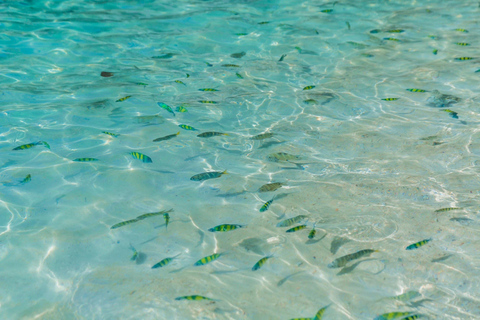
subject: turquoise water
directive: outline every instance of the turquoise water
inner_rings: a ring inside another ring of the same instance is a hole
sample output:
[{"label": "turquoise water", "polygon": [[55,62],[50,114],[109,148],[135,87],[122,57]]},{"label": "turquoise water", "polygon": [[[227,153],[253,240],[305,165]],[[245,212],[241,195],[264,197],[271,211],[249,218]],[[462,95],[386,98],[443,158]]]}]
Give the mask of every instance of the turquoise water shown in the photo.
[{"label": "turquoise water", "polygon": [[[387,312],[409,312],[431,319],[480,319],[479,247],[480,243],[478,210],[480,153],[478,101],[479,1],[371,1],[301,2],[281,1],[0,1],[1,162],[0,184],[0,314],[2,319],[284,319],[312,317],[325,306],[323,319],[373,319]],[[336,258],[363,251],[340,268],[333,268]],[[210,232],[209,228],[230,223],[239,227],[229,232]],[[261,185],[280,181],[284,185],[275,191],[259,192]],[[205,172],[218,172],[215,178],[194,182],[190,177]],[[222,255],[206,265],[194,266],[195,262],[216,252]],[[300,215],[307,216],[288,227],[276,227],[281,221]],[[213,300],[175,300],[190,295],[204,296]],[[169,256],[173,261],[159,269],[151,267]],[[132,151],[148,156],[150,163],[132,157]],[[426,239],[431,241],[410,251],[406,247]],[[251,269],[263,257],[270,257],[257,271]],[[162,211],[172,209],[167,228]],[[307,227],[294,233],[285,231],[300,224]],[[211,137],[197,137],[204,132],[226,133]],[[261,212],[262,205],[273,199],[268,209]],[[129,224],[111,229],[115,224],[131,220]],[[98,161],[72,161],[80,158],[93,158]],[[162,212],[145,218],[136,217],[153,212]],[[191,126],[197,130],[186,130],[179,125]],[[272,132],[262,139],[251,137]],[[313,240],[307,237],[315,227]]]}]

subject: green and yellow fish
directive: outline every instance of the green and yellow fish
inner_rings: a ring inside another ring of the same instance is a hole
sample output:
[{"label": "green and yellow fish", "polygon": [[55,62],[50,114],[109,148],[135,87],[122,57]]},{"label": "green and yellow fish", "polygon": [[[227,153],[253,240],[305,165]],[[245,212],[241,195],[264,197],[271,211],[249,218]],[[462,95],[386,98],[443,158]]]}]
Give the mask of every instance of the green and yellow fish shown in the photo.
[{"label": "green and yellow fish", "polygon": [[459,119],[458,114],[458,113],[449,109],[444,109],[440,111],[443,111],[448,112],[452,118],[457,119]]},{"label": "green and yellow fish", "polygon": [[208,67],[213,67],[213,64],[206,62],[205,62]]},{"label": "green and yellow fish", "polygon": [[130,244],[130,248],[132,249],[133,253],[133,255],[130,260],[132,261],[136,261],[138,257],[138,253],[139,254],[137,250]]},{"label": "green and yellow fish", "polygon": [[468,33],[468,30],[460,28],[458,28],[456,29],[453,30],[455,31],[461,32]]},{"label": "green and yellow fish", "polygon": [[385,98],[380,100],[389,101],[395,101],[401,99],[399,98]]},{"label": "green and yellow fish", "polygon": [[308,217],[306,216],[308,215],[298,215],[298,216],[284,220],[280,222],[275,226],[277,227],[288,227]]},{"label": "green and yellow fish", "polygon": [[244,77],[238,73],[236,73],[236,76],[241,79],[245,78]]},{"label": "green and yellow fish", "polygon": [[406,250],[411,250],[416,249],[423,246],[429,242],[432,241],[432,238],[428,238],[430,239],[425,239],[421,241],[417,242],[406,247]]},{"label": "green and yellow fish", "polygon": [[438,49],[435,49],[431,52],[435,55],[437,55],[438,51]]},{"label": "green and yellow fish", "polygon": [[197,137],[206,138],[215,137],[213,136],[229,135],[225,133],[215,132],[205,132],[203,133],[202,133],[198,135],[197,136]]},{"label": "green and yellow fish", "polygon": [[174,211],[173,209],[168,209],[170,210],[164,210],[157,212],[143,214],[137,217],[136,220],[142,220],[151,217],[153,217],[166,214]]},{"label": "green and yellow fish", "polygon": [[260,25],[268,24],[271,22],[267,21],[265,21],[257,23]]},{"label": "green and yellow fish", "polygon": [[147,86],[148,84],[140,82],[134,84],[142,86]]},{"label": "green and yellow fish", "polygon": [[35,146],[43,144],[45,145],[44,142],[40,141],[39,142],[31,143],[19,146],[11,150],[22,150],[29,149]]},{"label": "green and yellow fish", "polygon": [[233,67],[238,68],[241,66],[234,64],[224,64],[221,66],[226,67]]},{"label": "green and yellow fish", "polygon": [[329,13],[333,12],[333,9],[323,9],[325,10],[321,10],[320,12],[325,13]]},{"label": "green and yellow fish", "polygon": [[222,176],[223,174],[227,174],[227,172],[226,170],[222,172],[218,171],[206,172],[198,174],[195,175],[190,178],[190,180],[195,181],[202,181],[210,179],[218,178]]},{"label": "green and yellow fish", "polygon": [[236,33],[235,35],[240,36],[244,36],[248,34],[246,33]]},{"label": "green and yellow fish", "polygon": [[175,298],[175,300],[193,300],[197,301],[202,300],[206,300],[215,301],[215,300],[210,298],[198,295],[192,295],[188,296],[183,296]]},{"label": "green and yellow fish", "polygon": [[399,320],[413,320],[418,319],[424,316],[420,314],[414,314],[416,315],[411,315],[403,318]]},{"label": "green and yellow fish", "polygon": [[366,257],[375,252],[379,252],[378,250],[368,249],[364,249],[351,254],[346,255],[336,259],[326,266],[329,268],[337,268],[344,267],[348,262],[364,257]]},{"label": "green and yellow fish", "polygon": [[188,112],[188,110],[183,106],[178,106],[176,109],[177,112],[181,112],[182,113]]},{"label": "green and yellow fish", "polygon": [[328,305],[318,310],[315,316],[315,317],[312,318],[312,320],[321,320],[326,310],[330,305]]},{"label": "green and yellow fish", "polygon": [[219,91],[219,90],[212,88],[204,88],[200,89],[197,90],[207,92],[212,92]]},{"label": "green and yellow fish", "polygon": [[27,175],[21,182],[20,180],[20,184],[25,184],[31,181],[31,174],[27,174]]},{"label": "green and yellow fish", "polygon": [[390,37],[385,37],[387,38],[383,38],[383,40],[392,41],[401,41],[399,39]]},{"label": "green and yellow fish", "polygon": [[427,91],[422,89],[410,88],[411,89],[406,89],[407,91],[421,93],[427,92]]},{"label": "green and yellow fish", "polygon": [[412,314],[414,312],[391,312],[389,313],[385,313],[376,317],[374,320],[392,320],[403,316],[407,316]]},{"label": "green and yellow fish", "polygon": [[454,44],[457,44],[455,45],[464,46],[470,46],[470,43],[460,42],[458,42]]},{"label": "green and yellow fish", "polygon": [[265,132],[267,133],[264,133],[251,137],[252,140],[262,140],[270,138],[274,136],[274,133],[269,132]]},{"label": "green and yellow fish", "polygon": [[268,201],[263,204],[259,211],[262,212],[267,211],[272,203],[273,203],[274,199],[273,197],[272,199]]},{"label": "green and yellow fish", "polygon": [[310,231],[308,235],[308,239],[310,239],[310,240],[314,238],[316,234],[316,231],[315,226],[316,226],[314,223],[312,230]]},{"label": "green and yellow fish", "polygon": [[133,152],[129,153],[133,158],[138,159],[145,163],[152,163],[152,159],[149,157],[141,153],[137,152]]},{"label": "green and yellow fish", "polygon": [[179,126],[179,127],[185,130],[194,131],[199,131],[193,127],[183,124],[182,124],[180,125]]},{"label": "green and yellow fish", "polygon": [[168,257],[170,258],[166,258],[157,263],[152,266],[152,269],[160,268],[165,266],[169,264],[174,258],[175,257]]},{"label": "green and yellow fish", "polygon": [[114,229],[128,225],[139,221],[138,219],[130,219],[132,220],[123,221],[112,226],[111,227],[110,229]]},{"label": "green and yellow fish", "polygon": [[180,134],[180,132],[176,132],[178,133],[172,134],[158,138],[154,139],[153,142],[163,141],[172,139],[173,138],[174,138]]},{"label": "green and yellow fish", "polygon": [[406,30],[400,29],[390,29],[392,30],[388,30],[385,32],[392,33],[402,33]]},{"label": "green and yellow fish", "polygon": [[303,88],[304,92],[306,90],[310,90],[316,87],[313,85],[309,85],[311,86],[307,86]]},{"label": "green and yellow fish", "polygon": [[461,210],[464,208],[456,207],[452,207],[448,208],[444,208],[438,209],[433,212],[437,213],[444,212],[455,210]]},{"label": "green and yellow fish", "polygon": [[271,192],[276,190],[282,187],[286,183],[276,182],[274,183],[266,184],[261,186],[258,190],[258,192],[262,193],[263,192]]},{"label": "green and yellow fish", "polygon": [[459,61],[464,61],[476,59],[472,57],[458,57],[453,59]]},{"label": "green and yellow fish", "polygon": [[294,227],[287,230],[285,231],[288,233],[296,232],[304,229],[308,226],[304,225],[300,225],[295,227]]},{"label": "green and yellow fish", "polygon": [[219,102],[213,101],[205,100],[202,100],[198,101],[199,103],[208,104],[216,104]]},{"label": "green and yellow fish", "polygon": [[186,74],[186,78],[189,78],[190,76],[187,72]]},{"label": "green and yellow fish", "polygon": [[169,220],[170,222],[170,217],[169,213],[164,213],[163,216],[165,221],[166,229],[168,228]]},{"label": "green and yellow fish", "polygon": [[126,96],[115,101],[116,102],[122,102],[130,98],[131,96],[132,98],[131,94],[130,96]]},{"label": "green and yellow fish", "polygon": [[113,137],[117,137],[120,135],[118,134],[117,134],[105,131],[102,131],[102,133],[109,135]]},{"label": "green and yellow fish", "polygon": [[185,86],[187,85],[183,82],[179,80],[175,80],[176,83],[181,84]]},{"label": "green and yellow fish", "polygon": [[166,110],[168,112],[174,115],[175,117],[175,114],[171,108],[171,107],[166,104],[161,102],[157,102],[157,105],[162,108]]},{"label": "green and yellow fish", "polygon": [[268,260],[273,257],[271,255],[269,256],[264,257],[257,262],[252,268],[252,271],[255,271],[261,268],[266,262]]},{"label": "green and yellow fish", "polygon": [[77,158],[71,161],[82,162],[90,162],[99,161],[99,159],[93,158]]},{"label": "green and yellow fish", "polygon": [[223,225],[218,225],[212,228],[208,229],[208,231],[213,232],[226,232],[245,227],[244,225],[232,224],[221,224]]},{"label": "green and yellow fish", "polygon": [[222,254],[218,253],[217,253],[205,257],[201,259],[196,262],[195,262],[194,266],[202,266],[207,264],[213,261],[214,261],[219,258]]}]

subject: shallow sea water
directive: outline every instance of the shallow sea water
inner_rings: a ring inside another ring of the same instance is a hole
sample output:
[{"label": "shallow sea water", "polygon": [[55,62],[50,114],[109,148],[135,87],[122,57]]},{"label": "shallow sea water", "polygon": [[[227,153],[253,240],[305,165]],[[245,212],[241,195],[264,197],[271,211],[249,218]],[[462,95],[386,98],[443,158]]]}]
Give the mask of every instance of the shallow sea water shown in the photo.
[{"label": "shallow sea water", "polygon": [[[478,207],[480,162],[478,94],[479,1],[280,1],[0,1],[0,137],[0,314],[2,319],[287,319],[314,316],[319,309],[328,305],[322,319],[371,319],[388,312],[411,312],[429,319],[480,319],[480,244]],[[379,251],[349,262],[344,269],[327,267],[334,259],[365,249]],[[161,214],[111,230],[112,225],[172,207],[168,229]],[[277,223],[299,215],[306,215],[304,230],[289,233]],[[191,181],[190,177],[201,172],[226,170],[227,174],[206,181]],[[227,232],[209,233],[208,229],[221,224],[238,224],[246,227]],[[273,192],[258,193],[262,184],[282,182],[285,186]],[[224,254],[205,266],[194,266],[195,261],[214,253]],[[272,154],[283,151],[299,159],[272,161]],[[191,301],[174,298],[198,294],[215,300]],[[404,250],[407,246],[430,237],[432,241],[414,250]],[[141,152],[153,160],[148,164],[132,157],[131,152]],[[175,257],[169,265],[152,270],[152,266],[166,257]],[[196,137],[209,130],[229,134],[207,138]],[[252,271],[254,264],[266,255],[271,257],[260,269]],[[413,298],[391,299],[410,290],[418,292]],[[40,141],[46,142],[21,151],[13,148]],[[274,136],[263,140],[250,139],[266,131]],[[179,132],[173,139],[156,142],[151,140]],[[176,115],[158,106],[159,101],[170,106]],[[314,239],[306,238],[314,224],[317,232]],[[273,199],[268,211],[259,212],[264,203]],[[87,157],[99,159],[94,162],[72,162]],[[461,209],[435,213],[437,209],[454,207]],[[195,127],[198,131],[179,129],[183,124]],[[174,111],[182,105],[188,112]],[[219,90],[202,92],[202,87]]]}]

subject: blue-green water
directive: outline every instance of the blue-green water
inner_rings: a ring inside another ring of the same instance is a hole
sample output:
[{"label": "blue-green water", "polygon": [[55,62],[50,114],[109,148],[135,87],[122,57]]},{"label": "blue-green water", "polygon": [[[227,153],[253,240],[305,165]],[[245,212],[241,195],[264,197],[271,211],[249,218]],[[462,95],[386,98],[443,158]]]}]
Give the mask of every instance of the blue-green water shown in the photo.
[{"label": "blue-green water", "polygon": [[[480,155],[478,97],[479,1],[346,1],[324,2],[271,1],[0,1],[0,146],[2,167],[0,180],[0,319],[287,319],[312,316],[327,305],[322,319],[372,319],[387,312],[410,312],[431,319],[480,319],[479,247],[480,243],[478,208]],[[342,268],[332,268],[335,259],[366,249],[377,250],[347,262]],[[278,222],[300,215],[307,217],[290,226],[307,225],[302,231],[288,232]],[[220,224],[240,225],[236,230],[215,233],[208,230]],[[202,181],[190,180],[193,175],[215,171],[219,177]],[[283,187],[271,192],[258,192],[262,184],[281,182]],[[163,214],[142,218],[137,216],[172,209],[167,229]],[[215,253],[222,255],[206,265],[194,266],[195,261]],[[426,238],[432,241],[411,251],[405,248]],[[151,269],[155,264],[168,257],[175,257],[167,266]],[[175,300],[190,295],[204,296],[214,300]],[[196,136],[207,131],[227,134],[205,138]],[[151,158],[149,163],[132,157],[134,151]],[[271,257],[257,270],[251,270],[262,257]],[[130,219],[135,221],[112,230],[113,225]],[[268,210],[260,211],[262,205],[273,198]],[[77,158],[93,158],[99,161],[79,162]],[[261,139],[251,138],[262,133],[273,133]],[[410,296],[391,299],[412,290]],[[440,208],[459,208],[436,213]],[[317,234],[307,239],[313,227]],[[198,130],[185,130],[181,124]]]}]

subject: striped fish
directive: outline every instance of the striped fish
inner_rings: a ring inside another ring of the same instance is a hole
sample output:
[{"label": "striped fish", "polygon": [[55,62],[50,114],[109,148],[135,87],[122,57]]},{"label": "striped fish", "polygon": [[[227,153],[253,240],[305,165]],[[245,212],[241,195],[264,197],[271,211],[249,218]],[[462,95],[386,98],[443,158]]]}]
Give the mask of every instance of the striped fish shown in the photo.
[{"label": "striped fish", "polygon": [[260,209],[258,210],[261,212],[267,211],[272,203],[273,203],[275,197],[270,200],[264,203]]},{"label": "striped fish", "polygon": [[274,191],[282,187],[286,183],[276,182],[274,183],[266,184],[262,186],[258,189],[258,192],[269,192]]},{"label": "striped fish", "polygon": [[174,115],[172,116],[175,116],[175,114],[171,107],[166,104],[161,102],[157,102],[157,105],[162,108],[166,110],[168,112]]},{"label": "striped fish", "polygon": [[204,88],[200,89],[197,90],[207,92],[212,92],[219,91],[219,90],[212,88]]},{"label": "striped fish", "polygon": [[185,86],[187,85],[183,82],[179,80],[175,80],[176,83],[181,84]]},{"label": "striped fish", "polygon": [[112,226],[111,227],[110,229],[114,229],[128,225],[139,221],[138,219],[130,219],[132,220],[123,221]]},{"label": "striped fish", "polygon": [[169,140],[173,138],[174,138],[180,134],[180,132],[175,133],[177,134],[172,134],[162,137],[155,139],[152,141],[155,142]]},{"label": "striped fish", "polygon": [[22,150],[29,149],[33,147],[44,143],[40,141],[39,142],[31,143],[19,146],[11,150]]},{"label": "striped fish", "polygon": [[476,59],[472,57],[458,57],[453,59],[459,61],[464,61]]},{"label": "striped fish", "polygon": [[436,213],[445,212],[455,210],[460,210],[464,208],[456,207],[451,207],[449,208],[443,208],[433,211]]},{"label": "striped fish", "polygon": [[131,96],[132,98],[131,94],[130,96],[126,96],[115,101],[116,102],[122,102],[130,98]]},{"label": "striped fish", "polygon": [[261,259],[252,267],[252,271],[255,271],[261,268],[267,261],[268,260],[273,257],[271,256],[267,256]]},{"label": "striped fish", "polygon": [[137,217],[136,220],[142,220],[151,217],[159,216],[160,215],[164,215],[165,213],[169,213],[175,211],[172,209],[168,209],[170,210],[165,210],[157,212],[143,214]]},{"label": "striped fish", "polygon": [[401,99],[399,98],[385,98],[380,100],[389,101],[395,101]]},{"label": "striped fish", "polygon": [[202,300],[206,300],[215,301],[215,300],[210,298],[198,295],[192,295],[188,296],[183,296],[175,298],[175,300],[193,300],[197,301]]},{"label": "striped fish", "polygon": [[129,153],[133,158],[138,159],[145,163],[152,163],[152,159],[149,157],[141,153],[137,152],[133,152]]},{"label": "striped fish", "polygon": [[269,132],[265,132],[267,133],[264,133],[251,137],[252,140],[262,140],[270,138],[274,136],[274,133]]},{"label": "striped fish", "polygon": [[220,171],[206,172],[198,174],[195,175],[190,178],[190,180],[195,181],[202,181],[210,179],[218,178],[222,176],[223,174],[227,174],[227,173],[226,169],[225,171],[221,172]]},{"label": "striped fish", "polygon": [[21,182],[20,180],[20,184],[25,184],[31,181],[31,174],[27,174],[27,175]]},{"label": "striped fish", "polygon": [[303,88],[304,92],[306,90],[310,90],[316,87],[312,85],[308,86],[307,86]]},{"label": "striped fish", "polygon": [[407,91],[421,93],[427,92],[427,91],[422,89],[410,88],[411,89],[406,89]]},{"label": "striped fish", "polygon": [[206,138],[217,136],[225,135],[229,135],[225,133],[215,132],[205,132],[203,133],[202,133],[198,135],[197,136],[197,137]]},{"label": "striped fish", "polygon": [[329,268],[338,268],[343,267],[350,261],[358,259],[364,257],[366,257],[375,252],[380,252],[377,250],[369,249],[365,249],[354,253],[346,255],[336,259],[326,266]]},{"label": "striped fish", "polygon": [[219,102],[213,101],[205,100],[201,100],[197,102],[199,102],[205,104],[216,104]]},{"label": "striped fish", "polygon": [[160,268],[166,266],[171,263],[174,259],[180,255],[179,253],[178,255],[177,255],[173,257],[169,257],[164,259],[157,263],[152,266],[152,269]]},{"label": "striped fish", "polygon": [[308,215],[298,215],[298,216],[284,220],[280,222],[275,226],[277,227],[288,227],[308,217],[306,216]]},{"label": "striped fish", "polygon": [[389,313],[385,313],[374,318],[374,320],[392,320],[403,316],[407,316],[412,314],[414,312],[391,312]]},{"label": "striped fish", "polygon": [[195,262],[194,266],[202,266],[207,264],[213,261],[214,261],[220,257],[223,254],[217,253],[202,258],[196,262]]},{"label": "striped fish", "polygon": [[422,246],[423,246],[429,242],[432,241],[432,238],[428,238],[430,239],[425,239],[421,241],[414,243],[406,247],[406,250],[411,250],[416,249]]},{"label": "striped fish", "polygon": [[71,161],[82,162],[88,162],[99,161],[99,159],[93,158],[77,158]]},{"label": "striped fish", "polygon": [[296,232],[304,229],[308,226],[304,225],[300,225],[295,227],[294,227],[287,230],[285,231],[288,233]]},{"label": "striped fish", "polygon": [[187,125],[182,124],[180,125],[179,126],[179,127],[185,130],[194,131],[198,131],[198,130],[192,127]]},{"label": "striped fish", "polygon": [[213,232],[226,232],[234,230],[239,228],[243,228],[246,226],[235,224],[222,224],[209,229],[208,230],[208,231]]},{"label": "striped fish", "polygon": [[118,134],[117,134],[105,131],[102,131],[102,133],[109,135],[113,137],[117,137],[120,135]]}]

